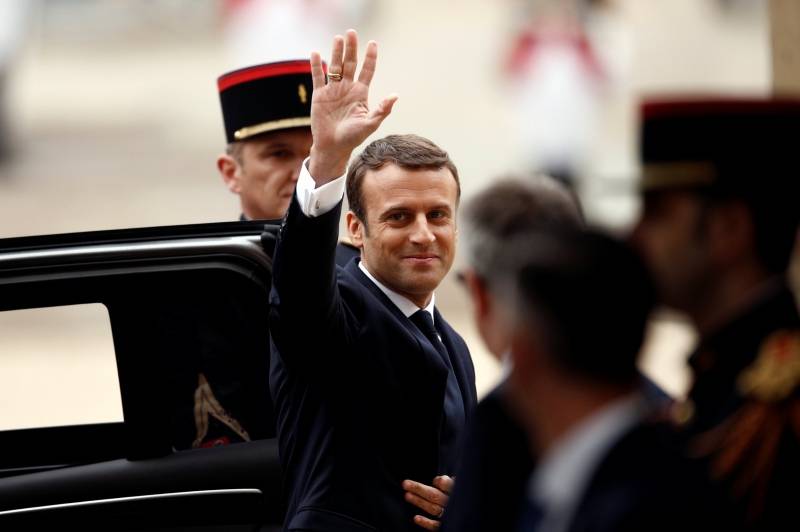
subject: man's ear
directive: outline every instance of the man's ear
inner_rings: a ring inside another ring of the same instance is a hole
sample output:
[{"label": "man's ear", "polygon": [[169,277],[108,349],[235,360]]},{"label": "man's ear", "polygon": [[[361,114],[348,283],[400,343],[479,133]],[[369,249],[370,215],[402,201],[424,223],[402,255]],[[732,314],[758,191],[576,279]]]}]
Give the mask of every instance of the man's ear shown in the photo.
[{"label": "man's ear", "polygon": [[227,154],[220,154],[217,159],[217,168],[227,188],[232,192],[236,194],[239,194],[241,190],[240,175],[240,166],[236,159]]},{"label": "man's ear", "polygon": [[491,299],[487,290],[485,282],[471,267],[464,272],[464,281],[466,284],[475,308],[475,312],[477,316],[486,316],[490,310],[491,303]]},{"label": "man's ear", "polygon": [[729,264],[746,256],[753,256],[755,252],[755,229],[749,208],[742,201],[732,201],[714,207],[713,213],[708,223],[709,240],[712,244],[712,252],[715,258],[724,264]]},{"label": "man's ear", "polygon": [[357,217],[353,211],[348,211],[346,214],[346,224],[351,243],[359,249],[363,249],[363,240],[364,226],[361,220]]}]

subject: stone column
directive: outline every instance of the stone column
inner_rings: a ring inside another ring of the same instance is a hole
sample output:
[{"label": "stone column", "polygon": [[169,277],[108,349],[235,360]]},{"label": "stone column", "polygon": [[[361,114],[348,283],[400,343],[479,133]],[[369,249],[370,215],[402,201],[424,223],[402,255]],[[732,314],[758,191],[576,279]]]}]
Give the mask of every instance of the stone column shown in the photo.
[{"label": "stone column", "polygon": [[778,94],[791,94],[800,95],[800,0],[769,0],[770,33],[772,56],[772,69],[773,93]]}]

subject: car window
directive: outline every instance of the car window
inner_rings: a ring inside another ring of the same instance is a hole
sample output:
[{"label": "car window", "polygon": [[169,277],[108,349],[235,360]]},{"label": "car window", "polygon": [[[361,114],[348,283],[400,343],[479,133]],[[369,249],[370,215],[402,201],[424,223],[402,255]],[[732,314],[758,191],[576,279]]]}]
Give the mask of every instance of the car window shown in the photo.
[{"label": "car window", "polygon": [[4,430],[115,422],[122,421],[123,416],[113,339],[108,311],[102,303],[0,311],[0,430]]},{"label": "car window", "polygon": [[22,364],[9,357],[6,363],[18,380],[8,392],[0,391],[2,427],[0,431],[0,446],[8,451],[0,459],[0,472],[125,457],[136,459],[160,456],[173,452],[274,437],[275,427],[269,390],[268,271],[240,257],[211,255],[187,259],[120,260],[90,268],[43,269],[25,277],[0,275],[0,359],[10,349],[19,353],[36,351]]}]

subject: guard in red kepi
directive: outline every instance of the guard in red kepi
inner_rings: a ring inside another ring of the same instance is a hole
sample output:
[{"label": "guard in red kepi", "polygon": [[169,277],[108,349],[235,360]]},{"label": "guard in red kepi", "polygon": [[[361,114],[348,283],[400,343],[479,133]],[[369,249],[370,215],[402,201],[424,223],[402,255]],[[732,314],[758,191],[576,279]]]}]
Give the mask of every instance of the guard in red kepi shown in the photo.
[{"label": "guard in red kepi", "polygon": [[[258,65],[229,72],[217,78],[227,143],[226,152],[217,158],[217,167],[228,189],[239,196],[242,210],[240,220],[263,220],[278,223],[287,209],[293,195],[303,161],[308,157],[312,142],[310,126],[310,107],[313,88],[309,60],[303,59]],[[182,437],[175,438],[182,447],[208,447],[275,436],[274,420],[267,390],[250,390],[243,384],[246,379],[241,373],[244,366],[231,361],[239,354],[235,317],[231,317],[231,323],[208,323],[201,326],[206,346],[198,351],[193,410],[193,427],[178,431]],[[343,266],[359,253],[349,242],[340,242],[336,250],[336,262]],[[263,401],[270,403],[266,412],[247,397],[254,395],[268,397]],[[271,233],[265,232],[262,238],[267,253],[271,255],[273,242]],[[266,351],[263,384],[267,387],[268,355]]]},{"label": "guard in red kepi", "polygon": [[312,86],[309,59],[257,65],[227,73],[217,78],[228,150],[217,158],[217,167],[228,189],[240,197],[243,220],[278,220],[282,217],[289,205],[303,160],[308,157],[312,141],[310,126],[310,109]]},{"label": "guard in red kepi", "polygon": [[644,211],[632,237],[653,270],[663,303],[686,313],[699,331],[700,343],[689,361],[694,376],[687,401],[676,409],[691,453],[707,458],[711,476],[720,483],[746,515],[742,518],[753,531],[797,529],[796,491],[800,470],[800,320],[795,299],[787,281],[787,272],[797,236],[800,213],[800,167],[796,158],[800,127],[800,100],[758,100],[694,99],[690,100],[650,101],[643,106],[642,145]]}]

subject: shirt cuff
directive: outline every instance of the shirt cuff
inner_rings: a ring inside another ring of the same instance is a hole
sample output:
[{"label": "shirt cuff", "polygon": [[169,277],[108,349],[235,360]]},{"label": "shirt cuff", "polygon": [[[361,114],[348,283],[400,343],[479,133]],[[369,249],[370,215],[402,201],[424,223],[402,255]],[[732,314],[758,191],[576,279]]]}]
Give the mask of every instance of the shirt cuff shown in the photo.
[{"label": "shirt cuff", "polygon": [[345,179],[345,174],[317,188],[316,184],[309,172],[308,165],[309,158],[306,158],[303,162],[297,184],[295,193],[302,212],[306,217],[315,217],[320,216],[328,212],[341,202],[344,196],[346,180]]}]

